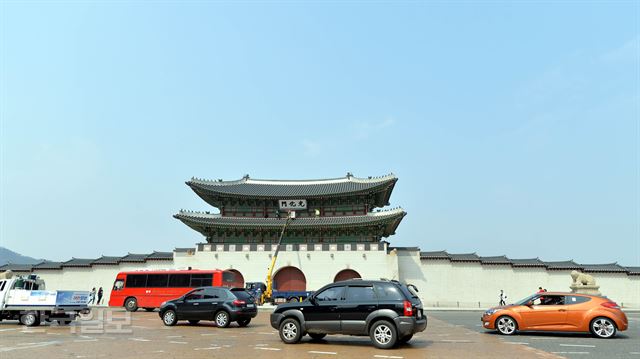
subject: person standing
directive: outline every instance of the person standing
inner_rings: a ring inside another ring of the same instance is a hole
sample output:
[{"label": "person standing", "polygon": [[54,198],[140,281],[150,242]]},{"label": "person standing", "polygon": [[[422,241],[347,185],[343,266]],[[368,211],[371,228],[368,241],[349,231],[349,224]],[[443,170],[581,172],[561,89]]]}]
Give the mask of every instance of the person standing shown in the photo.
[{"label": "person standing", "polygon": [[88,304],[94,304],[95,300],[96,293],[96,289],[97,288],[93,287],[89,294],[89,297]]},{"label": "person standing", "polygon": [[499,305],[502,306],[506,305],[506,302],[507,296],[501,288],[499,298]]},{"label": "person standing", "polygon": [[101,302],[103,295],[103,289],[104,288],[100,287],[97,294],[97,305],[100,305],[101,303]]}]

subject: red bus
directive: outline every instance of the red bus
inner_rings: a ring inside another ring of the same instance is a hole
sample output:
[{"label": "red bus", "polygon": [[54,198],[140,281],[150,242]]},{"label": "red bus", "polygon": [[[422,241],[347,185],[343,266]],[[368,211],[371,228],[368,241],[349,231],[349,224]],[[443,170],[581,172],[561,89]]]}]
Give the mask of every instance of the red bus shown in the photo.
[{"label": "red bus", "polygon": [[165,301],[178,298],[193,288],[207,286],[244,287],[243,278],[234,271],[210,270],[160,270],[148,271],[137,271],[121,272],[117,274],[111,293],[108,305],[116,307],[124,306],[127,311],[135,311],[140,307],[150,311],[160,306]]}]

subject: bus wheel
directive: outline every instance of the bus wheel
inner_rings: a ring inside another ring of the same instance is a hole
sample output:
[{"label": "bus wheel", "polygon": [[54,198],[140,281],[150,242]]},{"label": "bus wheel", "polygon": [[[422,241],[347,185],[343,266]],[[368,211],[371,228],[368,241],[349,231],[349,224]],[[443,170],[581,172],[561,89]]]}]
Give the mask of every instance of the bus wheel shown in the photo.
[{"label": "bus wheel", "polygon": [[138,307],[137,301],[136,298],[132,297],[128,298],[127,298],[124,303],[125,309],[128,311],[133,312],[137,311]]}]

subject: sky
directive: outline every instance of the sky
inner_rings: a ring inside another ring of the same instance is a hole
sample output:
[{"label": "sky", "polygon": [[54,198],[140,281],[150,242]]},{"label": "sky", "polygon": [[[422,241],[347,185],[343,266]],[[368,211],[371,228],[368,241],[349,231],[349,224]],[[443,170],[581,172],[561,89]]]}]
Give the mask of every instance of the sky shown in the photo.
[{"label": "sky", "polygon": [[308,179],[344,177],[348,171],[361,178],[395,173],[399,179],[391,198],[391,207],[402,206],[408,213],[394,235],[386,239],[394,246],[418,246],[423,251],[445,250],[449,252],[596,263],[640,264],[640,3],[631,1],[411,2],[320,1],[228,2],[198,1],[3,1],[0,6],[0,178],[0,245],[29,256],[56,260],[167,251],[204,241],[203,237],[171,216],[181,209],[213,211],[183,183],[192,177],[234,180],[246,175],[266,179]]}]

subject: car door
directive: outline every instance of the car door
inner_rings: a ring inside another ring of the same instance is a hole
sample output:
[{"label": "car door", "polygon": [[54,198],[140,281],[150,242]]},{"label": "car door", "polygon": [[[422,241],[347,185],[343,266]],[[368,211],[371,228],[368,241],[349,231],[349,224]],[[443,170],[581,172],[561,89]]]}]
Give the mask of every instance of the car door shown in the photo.
[{"label": "car door", "polygon": [[565,305],[567,312],[566,324],[569,328],[574,329],[583,328],[585,325],[585,315],[587,311],[591,308],[588,303],[591,299],[590,297],[575,295],[569,295],[565,297]]},{"label": "car door", "polygon": [[549,330],[553,330],[566,324],[567,310],[564,304],[564,295],[554,295],[546,293],[537,297],[533,301],[533,305],[523,308],[521,313],[525,321],[527,329]]},{"label": "car door", "polygon": [[378,301],[372,285],[350,285],[346,289],[345,300],[338,304],[338,313],[340,314],[341,332],[347,334],[362,334],[366,332],[366,319],[369,314],[378,309]]},{"label": "car door", "polygon": [[338,306],[344,299],[345,286],[334,286],[325,289],[314,295],[310,301],[312,305],[305,306],[302,311],[304,316],[306,329],[310,332],[329,333],[335,333],[339,332],[341,327],[340,322],[340,315],[338,311]]},{"label": "car door", "polygon": [[183,319],[199,319],[200,305],[204,295],[204,289],[197,289],[190,292],[184,296],[182,303],[177,303],[177,308],[179,316]]},{"label": "car door", "polygon": [[194,300],[194,315],[197,317],[194,319],[207,320],[213,320],[213,316],[215,311],[219,304],[220,300],[220,294],[221,290],[216,288],[204,288],[201,299]]}]

